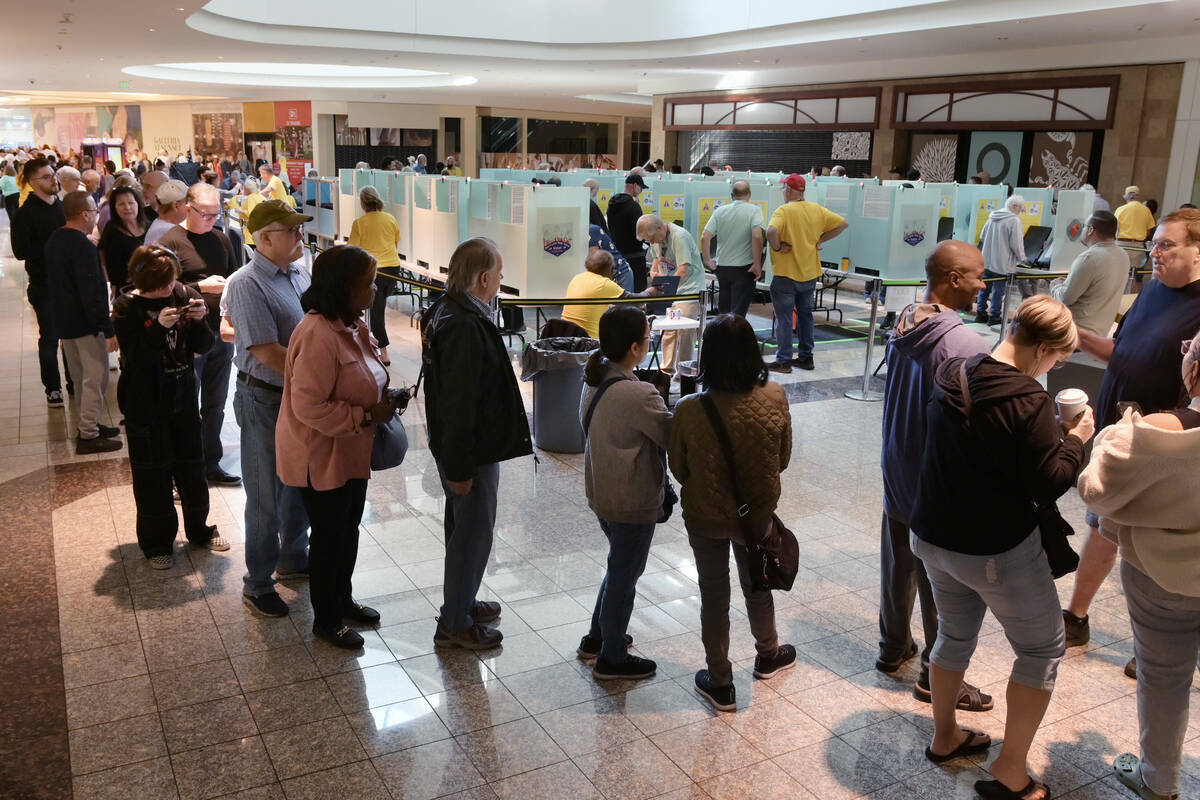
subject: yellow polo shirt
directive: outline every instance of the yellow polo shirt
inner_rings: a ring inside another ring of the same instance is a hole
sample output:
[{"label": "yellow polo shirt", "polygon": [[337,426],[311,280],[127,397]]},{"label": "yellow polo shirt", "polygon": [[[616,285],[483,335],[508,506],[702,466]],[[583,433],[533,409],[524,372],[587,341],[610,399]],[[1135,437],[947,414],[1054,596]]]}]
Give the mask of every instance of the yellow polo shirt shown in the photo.
[{"label": "yellow polo shirt", "polygon": [[1147,207],[1139,201],[1133,200],[1119,207],[1113,212],[1118,222],[1118,238],[1139,241],[1145,241],[1150,228],[1155,227],[1155,221],[1153,215]]},{"label": "yellow polo shirt", "polygon": [[[566,298],[590,299],[595,298],[620,298],[625,290],[610,279],[587,271],[573,277],[566,292]],[[563,308],[562,319],[582,326],[591,338],[598,338],[599,333],[598,329],[600,318],[609,306],[601,304],[593,305],[568,305]]]},{"label": "yellow polo shirt", "polygon": [[812,281],[821,275],[821,266],[816,244],[821,236],[842,224],[844,218],[816,203],[805,201],[786,202],[774,211],[768,226],[776,228],[780,242],[790,244],[790,252],[771,251],[773,274],[797,281]]},{"label": "yellow polo shirt", "polygon": [[397,246],[401,239],[401,233],[398,223],[393,215],[385,211],[373,211],[355,219],[349,236],[348,243],[362,248],[375,257],[378,267],[383,268],[395,267],[400,265]]}]

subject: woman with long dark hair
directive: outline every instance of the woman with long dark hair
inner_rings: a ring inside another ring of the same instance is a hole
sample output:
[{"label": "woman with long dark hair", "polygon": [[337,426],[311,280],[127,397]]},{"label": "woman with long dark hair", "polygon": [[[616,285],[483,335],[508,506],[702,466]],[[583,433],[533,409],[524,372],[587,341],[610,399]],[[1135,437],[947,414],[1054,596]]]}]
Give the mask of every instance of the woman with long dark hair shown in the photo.
[{"label": "woman with long dark hair", "polygon": [[645,314],[633,305],[617,305],[606,310],[599,320],[599,349],[589,357],[585,371],[585,386],[580,403],[580,418],[586,433],[584,461],[586,496],[609,543],[606,574],[597,596],[589,633],[582,639],[577,652],[582,659],[596,659],[593,674],[598,680],[647,678],[655,674],[656,662],[626,653],[631,640],[625,632],[633,609],[637,581],[644,571],[655,527],[662,513],[666,482],[663,454],[670,432],[672,416],[654,385],[639,381],[633,371],[647,355],[651,331]]},{"label": "woman with long dark hair", "polygon": [[133,186],[120,185],[113,188],[108,198],[111,216],[100,237],[99,246],[102,263],[114,292],[121,290],[128,281],[128,265],[133,252],[143,244],[149,224],[140,190]]}]

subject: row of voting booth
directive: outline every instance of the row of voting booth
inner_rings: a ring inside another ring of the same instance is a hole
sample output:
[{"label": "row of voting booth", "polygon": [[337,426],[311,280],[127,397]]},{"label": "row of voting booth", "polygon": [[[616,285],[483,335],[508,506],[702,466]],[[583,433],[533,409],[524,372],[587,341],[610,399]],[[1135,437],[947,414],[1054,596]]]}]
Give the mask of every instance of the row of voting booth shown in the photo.
[{"label": "row of voting booth", "polygon": [[[589,190],[583,182],[593,178],[600,186],[596,202],[604,212],[613,195],[624,190],[625,171],[581,170],[559,173],[532,170],[482,169],[479,179],[374,170],[341,170],[336,178],[307,178],[304,182],[305,209],[314,217],[306,232],[329,244],[346,241],[355,218],[363,213],[357,195],[367,184],[375,187],[402,230],[398,252],[407,269],[433,279],[443,278],[456,245],[467,238],[484,235],[497,243],[504,259],[503,291],[521,298],[562,298],[572,277],[582,271],[588,248]],[[849,230],[821,247],[821,259],[827,268],[886,282],[921,281],[924,277],[924,262],[939,240],[952,238],[976,244],[990,212],[1003,206],[1009,193],[1008,186],[816,177],[809,184],[805,197],[846,218]],[[762,208],[764,227],[784,200],[781,173],[725,172],[715,176],[652,173],[645,176],[646,188],[639,197],[643,210],[682,226],[698,240],[715,209],[729,202],[732,181],[747,180],[751,186],[750,202]],[[1019,187],[1014,191],[1026,199],[1023,227],[1050,229],[1043,265],[1063,272],[1084,248],[1080,239],[1095,198],[1091,190],[1056,190],[1045,187]],[[764,279],[768,283],[772,274],[768,247]],[[562,186],[532,183],[557,177]]]}]

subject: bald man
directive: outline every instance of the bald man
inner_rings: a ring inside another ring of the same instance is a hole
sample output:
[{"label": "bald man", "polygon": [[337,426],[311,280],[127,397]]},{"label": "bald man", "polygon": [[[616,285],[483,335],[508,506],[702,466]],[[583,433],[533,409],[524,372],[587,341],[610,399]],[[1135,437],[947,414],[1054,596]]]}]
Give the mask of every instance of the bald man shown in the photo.
[{"label": "bald man", "polygon": [[152,221],[158,218],[157,205],[157,190],[168,181],[167,173],[160,171],[151,171],[144,174],[141,178],[141,184],[144,204],[147,217]]},{"label": "bald man", "polygon": [[597,200],[600,187],[599,183],[595,179],[589,178],[583,182],[583,185],[589,189],[590,197],[590,208],[589,225],[599,225],[607,235],[609,232],[607,221],[604,214],[598,205]]},{"label": "bald man", "polygon": [[[988,352],[988,345],[980,336],[964,326],[960,311],[969,309],[975,294],[983,288],[984,262],[980,250],[964,242],[951,240],[940,243],[926,261],[927,290],[923,301],[908,306],[900,314],[885,355],[888,366],[884,398],[882,468],[885,495],[881,534],[880,641],[876,669],[892,674],[918,652],[909,625],[916,594],[920,593],[924,639],[921,672],[913,692],[916,698],[930,703],[929,656],[938,634],[937,612],[930,584],[921,561],[913,556],[909,543],[909,528],[926,430],[925,409],[933,393],[935,373],[945,360]],[[965,682],[961,688],[958,708],[971,711],[991,710],[993,700]]]},{"label": "bald man", "polygon": [[[706,224],[702,234],[700,252],[707,268],[715,272],[718,280],[718,311],[723,314],[731,312],[739,316],[745,317],[754,294],[756,283],[762,276],[762,258],[765,239],[763,209],[749,202],[752,191],[748,181],[740,180],[731,185],[731,201],[716,209]],[[716,262],[710,257],[712,241],[716,237]]]}]

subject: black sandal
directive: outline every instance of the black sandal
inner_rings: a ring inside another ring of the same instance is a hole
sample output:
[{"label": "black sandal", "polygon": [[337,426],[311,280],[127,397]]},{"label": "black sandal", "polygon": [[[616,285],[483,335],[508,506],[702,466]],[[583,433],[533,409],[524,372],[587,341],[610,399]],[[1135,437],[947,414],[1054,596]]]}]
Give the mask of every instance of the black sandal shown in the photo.
[{"label": "black sandal", "polygon": [[[967,738],[958,746],[948,753],[943,755],[935,754],[929,746],[925,750],[925,755],[928,760],[936,764],[941,764],[963,756],[986,752],[990,747],[992,742],[990,736],[985,733],[978,732],[963,728],[964,732],[968,734]],[[978,741],[981,736],[984,741]]]},{"label": "black sandal", "polygon": [[[1029,783],[1019,793],[1011,790],[998,780],[978,781],[973,785],[977,794],[985,800],[1051,800],[1052,795],[1047,785],[1030,778]],[[1044,791],[1040,796],[1036,793],[1040,790]]]}]

